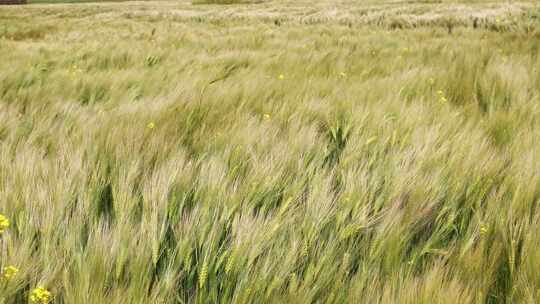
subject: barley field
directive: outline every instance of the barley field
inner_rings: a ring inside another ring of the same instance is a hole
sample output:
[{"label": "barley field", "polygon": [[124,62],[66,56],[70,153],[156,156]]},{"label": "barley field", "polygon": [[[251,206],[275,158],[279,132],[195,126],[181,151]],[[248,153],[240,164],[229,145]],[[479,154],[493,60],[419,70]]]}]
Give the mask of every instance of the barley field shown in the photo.
[{"label": "barley field", "polygon": [[423,1],[281,0],[223,5],[224,0],[30,4],[0,7],[0,304],[80,303],[84,304],[161,303],[540,303],[540,4],[536,1]]}]

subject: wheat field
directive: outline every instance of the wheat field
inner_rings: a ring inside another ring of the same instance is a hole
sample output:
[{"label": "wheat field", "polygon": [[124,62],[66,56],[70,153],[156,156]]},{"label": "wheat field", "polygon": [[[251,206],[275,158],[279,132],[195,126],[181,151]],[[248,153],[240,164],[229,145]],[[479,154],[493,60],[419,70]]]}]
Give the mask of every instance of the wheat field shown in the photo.
[{"label": "wheat field", "polygon": [[540,303],[540,32],[540,4],[535,1],[349,1],[282,0],[224,5],[182,1],[165,1],[68,4],[39,4],[0,7],[0,304],[98,303]]}]

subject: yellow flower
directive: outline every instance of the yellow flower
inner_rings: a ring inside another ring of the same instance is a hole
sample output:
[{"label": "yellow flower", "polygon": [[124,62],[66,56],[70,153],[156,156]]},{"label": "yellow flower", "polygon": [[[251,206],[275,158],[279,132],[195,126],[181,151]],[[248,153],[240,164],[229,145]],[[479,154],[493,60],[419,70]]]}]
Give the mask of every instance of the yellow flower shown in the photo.
[{"label": "yellow flower", "polygon": [[2,235],[5,230],[10,226],[10,222],[8,218],[5,216],[1,214],[0,215],[0,235]]},{"label": "yellow flower", "polygon": [[283,80],[285,78],[283,74],[280,74],[278,77],[278,79]]},{"label": "yellow flower", "polygon": [[488,230],[488,227],[486,225],[482,224],[481,226],[480,224],[480,234],[483,235],[487,234]]},{"label": "yellow flower", "polygon": [[270,115],[269,114],[265,114],[263,115],[265,119],[270,119]]},{"label": "yellow flower", "polygon": [[155,128],[155,123],[154,122],[150,122],[147,126],[150,130],[151,129]]},{"label": "yellow flower", "polygon": [[444,103],[447,102],[447,98],[443,96],[440,98],[440,102]]},{"label": "yellow flower", "polygon": [[340,75],[341,77],[345,77],[348,75],[344,72],[341,72]]},{"label": "yellow flower", "polygon": [[42,287],[38,287],[31,291],[30,298],[31,303],[38,304],[45,304],[49,303],[52,299],[52,294],[46,289]]},{"label": "yellow flower", "polygon": [[441,96],[445,94],[444,93],[442,90],[438,90],[437,93],[437,94]]},{"label": "yellow flower", "polygon": [[7,280],[11,279],[14,276],[19,272],[19,269],[13,266],[6,266],[8,267],[4,267],[2,273],[2,277]]}]

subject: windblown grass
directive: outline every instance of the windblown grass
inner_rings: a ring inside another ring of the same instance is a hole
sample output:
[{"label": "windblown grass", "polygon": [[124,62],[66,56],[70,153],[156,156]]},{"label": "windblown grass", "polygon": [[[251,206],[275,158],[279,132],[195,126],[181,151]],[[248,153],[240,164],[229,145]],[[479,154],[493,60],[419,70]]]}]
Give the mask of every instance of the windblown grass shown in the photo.
[{"label": "windblown grass", "polygon": [[243,4],[260,3],[264,1],[265,0],[193,0],[192,3],[195,4]]},{"label": "windblown grass", "polygon": [[379,2],[371,4],[281,1],[243,7],[193,6],[188,2],[141,3],[0,8],[0,211],[10,222],[0,237],[0,268],[11,266],[8,278],[0,279],[0,303],[25,303],[32,292],[50,293],[56,303],[538,303],[540,283],[540,144],[540,7],[532,2],[475,4]]}]

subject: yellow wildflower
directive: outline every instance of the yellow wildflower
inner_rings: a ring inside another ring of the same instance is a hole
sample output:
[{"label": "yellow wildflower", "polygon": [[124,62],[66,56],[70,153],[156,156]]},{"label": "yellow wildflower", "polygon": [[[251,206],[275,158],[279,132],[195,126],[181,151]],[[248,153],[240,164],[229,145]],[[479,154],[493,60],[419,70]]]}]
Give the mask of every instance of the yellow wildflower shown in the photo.
[{"label": "yellow wildflower", "polygon": [[283,74],[280,74],[278,77],[278,79],[283,80],[285,78]]},{"label": "yellow wildflower", "polygon": [[5,230],[10,226],[10,222],[8,218],[5,216],[1,214],[0,215],[0,235],[2,235]]},{"label": "yellow wildflower", "polygon": [[443,103],[448,101],[443,91],[442,90],[438,90],[437,92],[438,98],[439,96],[439,101]]},{"label": "yellow wildflower", "polygon": [[264,115],[264,119],[270,119],[270,115],[268,114],[264,114],[263,117]]},{"label": "yellow wildflower", "polygon": [[487,234],[488,230],[488,227],[486,225],[482,224],[481,226],[480,224],[480,234],[483,235]]},{"label": "yellow wildflower", "polygon": [[344,72],[341,72],[340,75],[341,77],[345,77],[348,75]]},{"label": "yellow wildflower", "polygon": [[2,273],[2,278],[8,280],[15,276],[19,271],[19,269],[13,266],[6,266],[8,267],[4,267]]},{"label": "yellow wildflower", "polygon": [[155,128],[155,123],[154,122],[150,122],[147,126],[150,130],[151,129]]},{"label": "yellow wildflower", "polygon": [[30,298],[31,303],[38,304],[45,304],[49,303],[52,299],[52,295],[48,290],[43,287],[38,287],[31,291]]}]

